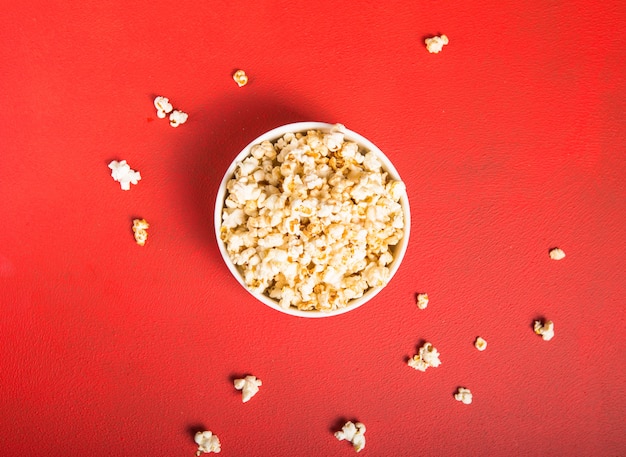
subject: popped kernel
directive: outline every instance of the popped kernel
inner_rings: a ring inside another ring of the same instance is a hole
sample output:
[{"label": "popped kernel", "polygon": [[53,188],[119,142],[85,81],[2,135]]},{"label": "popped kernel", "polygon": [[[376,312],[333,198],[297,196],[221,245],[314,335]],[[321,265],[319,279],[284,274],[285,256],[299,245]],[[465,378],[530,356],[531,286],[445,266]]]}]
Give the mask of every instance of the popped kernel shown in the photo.
[{"label": "popped kernel", "polygon": [[414,355],[408,362],[408,366],[420,371],[424,372],[427,368],[432,367],[436,367],[440,366],[441,362],[439,358],[440,355],[436,348],[431,344],[431,343],[427,342],[418,350],[418,354]]},{"label": "popped kernel", "polygon": [[566,257],[565,253],[562,249],[558,248],[553,248],[549,251],[549,255],[551,259],[556,260],[561,260]]},{"label": "popped kernel", "polygon": [[107,165],[111,170],[111,175],[115,181],[119,182],[122,190],[129,190],[131,183],[135,185],[141,180],[141,176],[139,172],[132,170],[125,160],[119,161],[114,160]]},{"label": "popped kernel", "polygon": [[221,444],[218,437],[210,431],[204,431],[202,432],[196,432],[194,439],[195,443],[198,444],[198,449],[195,456],[199,456],[203,453],[219,453],[221,450]]},{"label": "popped kernel", "polygon": [[443,48],[443,46],[449,44],[449,39],[445,34],[440,36],[436,36],[429,38],[425,38],[425,42],[427,49],[430,53],[439,53]]},{"label": "popped kernel", "polygon": [[364,434],[366,430],[365,424],[358,422],[354,423],[349,421],[346,422],[341,431],[335,432],[334,436],[340,441],[345,440],[350,442],[353,446],[356,452],[360,452],[365,446],[366,442]]},{"label": "popped kernel", "polygon": [[174,109],[170,102],[168,98],[161,96],[157,96],[154,101],[154,105],[157,110],[157,117],[162,119]]},{"label": "popped kernel", "polygon": [[416,304],[418,308],[422,310],[427,308],[429,301],[428,294],[426,293],[418,293],[416,297]]},{"label": "popped kernel", "polygon": [[188,114],[182,111],[176,109],[172,111],[169,117],[170,123],[171,126],[175,128],[182,124],[186,122],[188,118]]},{"label": "popped kernel", "polygon": [[245,72],[246,71],[240,70],[238,70],[233,74],[233,78],[239,87],[245,86],[248,82],[248,77]]},{"label": "popped kernel", "polygon": [[147,240],[148,235],[147,230],[149,226],[148,222],[144,219],[134,219],[132,228],[136,242],[139,246],[144,246]]},{"label": "popped kernel", "polygon": [[540,321],[534,321],[534,329],[535,333],[541,336],[544,341],[550,341],[554,336],[554,323],[548,319],[545,323]]},{"label": "popped kernel", "polygon": [[461,402],[465,404],[471,404],[472,402],[473,397],[471,391],[468,389],[463,387],[459,387],[456,394],[454,396],[456,400]]},{"label": "popped kernel", "polygon": [[242,379],[234,379],[234,385],[235,389],[242,391],[242,402],[247,402],[259,391],[259,387],[262,385],[262,381],[254,376],[249,375]]},{"label": "popped kernel", "polygon": [[487,342],[481,337],[477,337],[474,343],[474,345],[479,351],[483,351],[485,350],[487,346]]}]

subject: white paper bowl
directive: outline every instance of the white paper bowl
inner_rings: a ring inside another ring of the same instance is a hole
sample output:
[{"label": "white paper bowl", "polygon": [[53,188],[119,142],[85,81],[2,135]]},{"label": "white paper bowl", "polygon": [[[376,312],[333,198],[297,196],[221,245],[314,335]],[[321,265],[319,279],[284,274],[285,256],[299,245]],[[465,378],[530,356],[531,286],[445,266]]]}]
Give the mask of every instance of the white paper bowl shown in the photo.
[{"label": "white paper bowl", "polygon": [[[259,301],[280,312],[295,316],[311,318],[318,318],[334,316],[354,310],[371,300],[385,287],[390,284],[391,279],[398,269],[406,252],[408,244],[410,231],[410,208],[406,193],[401,197],[400,202],[404,215],[404,236],[398,244],[392,247],[394,259],[388,267],[390,271],[390,276],[386,286],[368,289],[361,297],[350,301],[345,307],[330,311],[305,311],[292,307],[286,309],[279,306],[278,301],[268,296],[251,290],[244,282],[241,271],[232,261],[220,236],[223,210],[227,193],[227,183],[233,176],[238,163],[248,157],[253,146],[267,140],[273,143],[287,133],[305,133],[310,130],[329,131],[334,124],[315,122],[299,122],[278,127],[260,136],[247,145],[235,158],[227,170],[221,183],[217,195],[214,216],[216,239],[221,254],[227,267],[238,282],[253,296]],[[345,139],[357,143],[361,150],[369,150],[376,154],[391,179],[396,180],[402,180],[391,162],[380,149],[367,139],[355,132],[345,129]]]}]

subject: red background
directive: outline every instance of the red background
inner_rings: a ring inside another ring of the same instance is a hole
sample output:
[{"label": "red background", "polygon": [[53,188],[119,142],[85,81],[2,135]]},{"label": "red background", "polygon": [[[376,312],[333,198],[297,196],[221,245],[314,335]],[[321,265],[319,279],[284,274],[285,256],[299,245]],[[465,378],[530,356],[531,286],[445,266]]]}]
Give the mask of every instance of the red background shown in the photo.
[{"label": "red background", "polygon": [[[625,2],[480,0],[359,2],[115,1],[28,2],[5,2],[0,21],[0,302],[0,453],[7,456],[194,456],[193,432],[206,427],[221,437],[223,456],[351,456],[355,451],[332,435],[348,419],[365,422],[367,445],[360,455],[385,456],[515,455],[624,456],[626,338],[624,312],[626,256],[626,48],[623,37],[626,15]],[[342,123],[372,140],[389,156],[407,184],[412,212],[411,242],[403,264],[389,286],[367,305],[339,317],[315,320],[285,316],[253,300],[230,275],[219,255],[211,223],[217,185],[232,158],[254,137],[281,124],[307,120]],[[405,365],[422,341],[431,341],[441,352],[442,366],[420,373]],[[189,121],[175,130],[155,115],[153,96],[164,95],[189,115]],[[127,193],[111,177],[108,162],[125,159],[144,178]],[[231,378],[252,373],[264,381],[260,393],[245,405]],[[556,338],[546,343],[532,332],[532,321],[541,316],[555,321]],[[145,217],[151,225],[146,247],[136,246],[130,228],[133,217]],[[423,38],[445,32],[451,42],[437,55],[426,52]],[[471,406],[453,400],[458,386],[470,387],[475,397]],[[427,291],[432,302],[424,312],[415,308],[414,293]],[[230,76],[240,67],[250,75],[249,85],[239,89]],[[568,256],[558,263],[549,259],[548,249],[559,245]],[[489,342],[485,353],[472,347],[478,334]]]}]

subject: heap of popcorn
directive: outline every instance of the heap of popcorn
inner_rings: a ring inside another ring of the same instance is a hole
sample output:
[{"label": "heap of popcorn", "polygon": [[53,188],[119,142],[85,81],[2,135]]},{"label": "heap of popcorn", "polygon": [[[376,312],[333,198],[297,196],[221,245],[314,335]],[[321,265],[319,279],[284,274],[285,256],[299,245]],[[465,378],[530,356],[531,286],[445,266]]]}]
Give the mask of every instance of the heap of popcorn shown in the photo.
[{"label": "heap of popcorn", "polygon": [[390,277],[389,267],[393,260],[393,248],[403,238],[405,222],[400,200],[405,193],[405,185],[400,181],[391,179],[374,152],[361,149],[355,142],[345,140],[345,126],[336,123],[329,131],[311,130],[301,133],[288,133],[274,142],[266,141],[252,147],[249,156],[236,165],[234,176],[227,184],[227,195],[223,209],[220,236],[232,261],[240,270],[245,283],[252,291],[272,297],[284,308],[294,307],[300,310],[332,311],[347,306],[351,300],[359,298],[369,289],[385,286]]}]

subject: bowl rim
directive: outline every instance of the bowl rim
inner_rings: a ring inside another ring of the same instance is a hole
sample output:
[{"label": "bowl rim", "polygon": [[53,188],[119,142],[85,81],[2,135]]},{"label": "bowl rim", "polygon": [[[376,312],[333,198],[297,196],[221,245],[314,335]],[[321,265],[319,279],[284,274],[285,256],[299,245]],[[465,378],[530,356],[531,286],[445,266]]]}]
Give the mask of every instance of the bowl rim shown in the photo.
[{"label": "bowl rim", "polygon": [[[214,225],[216,240],[222,259],[233,276],[242,287],[255,298],[267,306],[288,315],[309,318],[322,318],[340,315],[358,308],[370,301],[390,283],[400,266],[408,248],[411,224],[410,207],[406,187],[399,201],[404,215],[404,234],[402,240],[396,246],[393,260],[389,267],[389,279],[383,286],[370,288],[361,297],[351,300],[345,307],[329,311],[306,311],[291,307],[287,309],[280,306],[277,301],[264,294],[252,291],[245,283],[237,267],[231,260],[221,236],[222,213],[226,196],[226,185],[233,176],[238,164],[250,155],[251,148],[256,145],[268,140],[274,142],[287,133],[303,133],[310,130],[329,130],[337,124],[311,121],[305,121],[286,124],[279,126],[260,135],[243,148],[234,158],[225,172],[218,189],[215,202],[214,217]],[[365,149],[374,152],[391,179],[403,182],[397,170],[389,158],[372,142],[360,134],[344,127],[344,138],[354,142]]]}]

